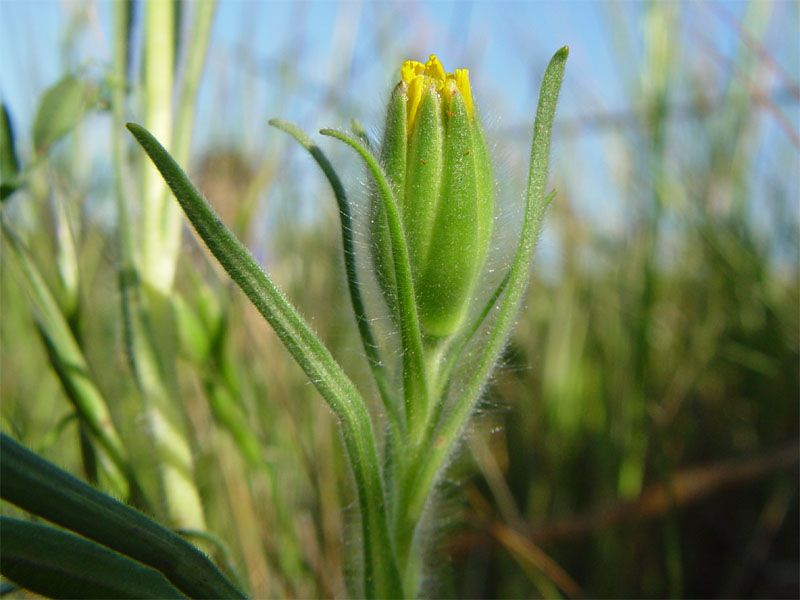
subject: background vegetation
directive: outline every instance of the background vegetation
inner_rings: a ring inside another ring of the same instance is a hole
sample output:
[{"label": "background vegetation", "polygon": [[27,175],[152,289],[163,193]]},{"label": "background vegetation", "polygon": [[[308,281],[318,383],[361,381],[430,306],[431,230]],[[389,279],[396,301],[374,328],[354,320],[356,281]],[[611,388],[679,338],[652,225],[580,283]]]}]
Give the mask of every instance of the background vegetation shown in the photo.
[{"label": "background vegetation", "polygon": [[[555,134],[552,183],[557,189],[526,308],[446,488],[447,520],[436,524],[443,568],[428,587],[432,595],[459,597],[587,596],[786,597],[798,596],[798,431],[800,270],[798,266],[800,107],[797,4],[757,2],[749,5],[664,3],[588,7],[609,62],[593,71],[596,48],[580,21],[548,49],[526,37],[525,22],[504,34],[525,68],[525,80],[496,86],[516,71],[484,70],[500,37],[476,16],[465,26],[469,4],[446,5],[456,35],[447,36],[429,22],[445,9],[424,4],[334,5],[220,4],[199,92],[190,86],[203,18],[199,3],[178,3],[172,42],[177,76],[166,83],[167,129],[195,137],[172,141],[200,187],[292,298],[356,381],[368,386],[368,374],[347,299],[335,206],[327,185],[303,152],[266,127],[267,116],[293,117],[311,130],[359,119],[378,132],[380,106],[401,59],[457,46],[449,60],[469,66],[497,150],[501,200],[495,260],[501,265],[518,216],[536,79],[554,48],[569,42],[573,56]],[[0,384],[3,430],[43,455],[118,496],[126,493],[87,426],[86,393],[103,403],[146,497],[167,499],[148,507],[159,520],[177,527],[209,530],[222,543],[200,542],[256,596],[315,597],[345,595],[343,542],[354,500],[332,417],[267,326],[184,228],[174,287],[140,299],[153,328],[164,402],[143,402],[143,378],[128,361],[123,313],[128,232],[141,244],[142,199],[150,193],[141,155],[123,135],[122,122],[155,115],[154,66],[148,69],[144,3],[133,3],[129,28],[113,20],[114,5],[90,2],[61,4],[59,86],[49,100],[32,82],[2,78],[24,185],[4,199]],[[273,48],[219,42],[257,32],[252,12],[293,22],[297,33]],[[174,468],[188,495],[164,486],[165,433],[153,430],[152,410],[163,411],[181,445]],[[71,389],[52,341],[58,332],[73,339],[92,392]],[[364,175],[344,151],[325,146],[335,164],[350,169],[349,190],[360,204],[356,241],[366,252]],[[29,74],[22,46],[2,58],[5,72]],[[318,40],[320,12],[334,18],[330,42]],[[526,7],[547,22],[560,17],[554,4]],[[329,76],[318,75],[320,52],[330,53]],[[13,237],[30,250],[24,261],[11,249]],[[346,43],[358,20],[366,41]],[[117,198],[129,212],[130,224],[120,223]],[[45,285],[31,291],[31,268]],[[115,43],[130,43],[123,64]],[[3,186],[16,184],[3,163]],[[384,314],[375,324],[392,336]],[[0,6],[18,20],[19,6]]]}]

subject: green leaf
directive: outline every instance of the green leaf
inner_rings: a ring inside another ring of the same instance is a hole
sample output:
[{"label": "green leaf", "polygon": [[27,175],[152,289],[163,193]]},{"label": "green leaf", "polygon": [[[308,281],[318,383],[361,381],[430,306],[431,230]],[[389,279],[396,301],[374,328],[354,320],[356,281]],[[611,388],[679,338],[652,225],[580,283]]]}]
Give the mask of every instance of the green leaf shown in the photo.
[{"label": "green leaf", "polygon": [[21,508],[110,548],[160,572],[178,589],[188,596],[199,598],[245,598],[200,551],[174,533],[137,511],[98,491],[36,455],[3,433],[0,437],[0,494],[3,499]]},{"label": "green leaf", "polygon": [[91,88],[85,81],[80,80],[73,76],[66,76],[46,91],[40,102],[33,126],[33,140],[35,151],[39,154],[45,153],[51,145],[76,127],[83,117],[90,104]]},{"label": "green leaf", "polygon": [[345,133],[330,129],[323,129],[319,133],[338,139],[353,148],[361,157],[371,174],[377,187],[377,193],[383,204],[389,234],[397,295],[397,303],[403,349],[403,376],[406,416],[413,443],[418,443],[431,409],[427,386],[423,346],[406,237],[395,198],[386,175],[374,155],[355,138]]},{"label": "green leaf", "polygon": [[366,596],[393,597],[399,594],[400,582],[389,536],[383,484],[375,437],[366,404],[357,389],[302,317],[242,244],[222,222],[211,206],[192,184],[179,166],[159,142],[143,127],[129,122],[127,127],[150,157],[167,183],[197,232],[226,271],[273,328],[280,339],[340,420],[358,495],[361,513],[364,554],[364,592]]},{"label": "green leaf", "polygon": [[2,111],[0,118],[0,201],[4,201],[9,196],[19,187],[19,183],[17,179],[19,171],[19,163],[16,155],[14,131],[7,106],[4,102],[0,107]]},{"label": "green leaf", "polygon": [[100,545],[64,531],[48,526],[7,517],[0,517],[0,538],[2,542],[2,553],[0,557],[0,572],[27,590],[53,598],[186,598],[159,573]]},{"label": "green leaf", "polygon": [[[401,417],[390,391],[379,348],[371,328],[361,292],[357,270],[356,253],[354,248],[353,235],[354,231],[349,202],[344,187],[335,170],[321,149],[301,130],[291,123],[278,119],[271,119],[269,124],[289,134],[303,147],[308,151],[320,167],[330,184],[337,202],[340,218],[345,267],[352,307],[366,356],[385,408],[395,424],[401,424]],[[362,139],[367,139],[362,128]]]}]

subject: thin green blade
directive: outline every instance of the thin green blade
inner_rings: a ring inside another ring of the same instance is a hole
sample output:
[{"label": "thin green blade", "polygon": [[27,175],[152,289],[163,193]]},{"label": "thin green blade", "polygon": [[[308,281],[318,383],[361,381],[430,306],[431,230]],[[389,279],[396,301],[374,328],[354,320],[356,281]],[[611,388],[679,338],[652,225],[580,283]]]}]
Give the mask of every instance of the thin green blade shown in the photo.
[{"label": "thin green blade", "polygon": [[3,499],[61,526],[71,530],[132,558],[160,572],[176,587],[188,596],[200,598],[244,598],[243,594],[226,579],[213,563],[196,548],[175,534],[139,512],[94,489],[71,475],[42,459],[3,433],[0,437],[0,493]]},{"label": "thin green blade", "polygon": [[0,571],[6,577],[28,590],[53,598],[155,598],[186,598],[158,572],[95,543],[53,527],[7,517],[0,517],[0,538],[2,542],[2,553],[0,557]]}]

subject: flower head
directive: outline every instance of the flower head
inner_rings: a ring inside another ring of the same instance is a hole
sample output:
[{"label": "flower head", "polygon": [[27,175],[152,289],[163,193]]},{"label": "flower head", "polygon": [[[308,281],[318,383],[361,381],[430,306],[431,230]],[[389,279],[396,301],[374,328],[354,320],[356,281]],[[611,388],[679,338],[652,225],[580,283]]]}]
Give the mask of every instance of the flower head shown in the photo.
[{"label": "flower head", "polygon": [[[400,70],[401,79],[390,98],[380,157],[397,200],[410,261],[420,322],[424,333],[430,339],[447,338],[460,328],[467,313],[488,252],[493,223],[494,187],[490,159],[474,106],[467,68],[448,74],[437,57],[432,54],[426,63],[410,60],[404,62]],[[387,234],[385,218],[379,200],[373,203],[373,259],[381,286],[390,305],[395,294],[393,251]]]}]

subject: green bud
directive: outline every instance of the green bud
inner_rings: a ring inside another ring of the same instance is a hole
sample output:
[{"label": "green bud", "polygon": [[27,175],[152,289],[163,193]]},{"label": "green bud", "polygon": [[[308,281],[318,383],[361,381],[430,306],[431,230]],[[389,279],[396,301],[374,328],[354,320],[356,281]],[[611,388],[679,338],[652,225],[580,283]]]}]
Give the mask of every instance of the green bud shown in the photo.
[{"label": "green bud", "polygon": [[[402,80],[395,88],[390,99],[380,157],[397,201],[409,255],[421,328],[427,338],[445,338],[458,331],[468,311],[478,279],[483,269],[491,240],[494,205],[494,186],[491,166],[483,133],[474,111],[467,69],[460,69],[448,75],[436,57],[432,55],[427,64],[407,60],[402,67]],[[391,244],[381,202],[373,197],[372,219],[373,260],[381,287],[390,305],[394,307],[395,281]]]}]

